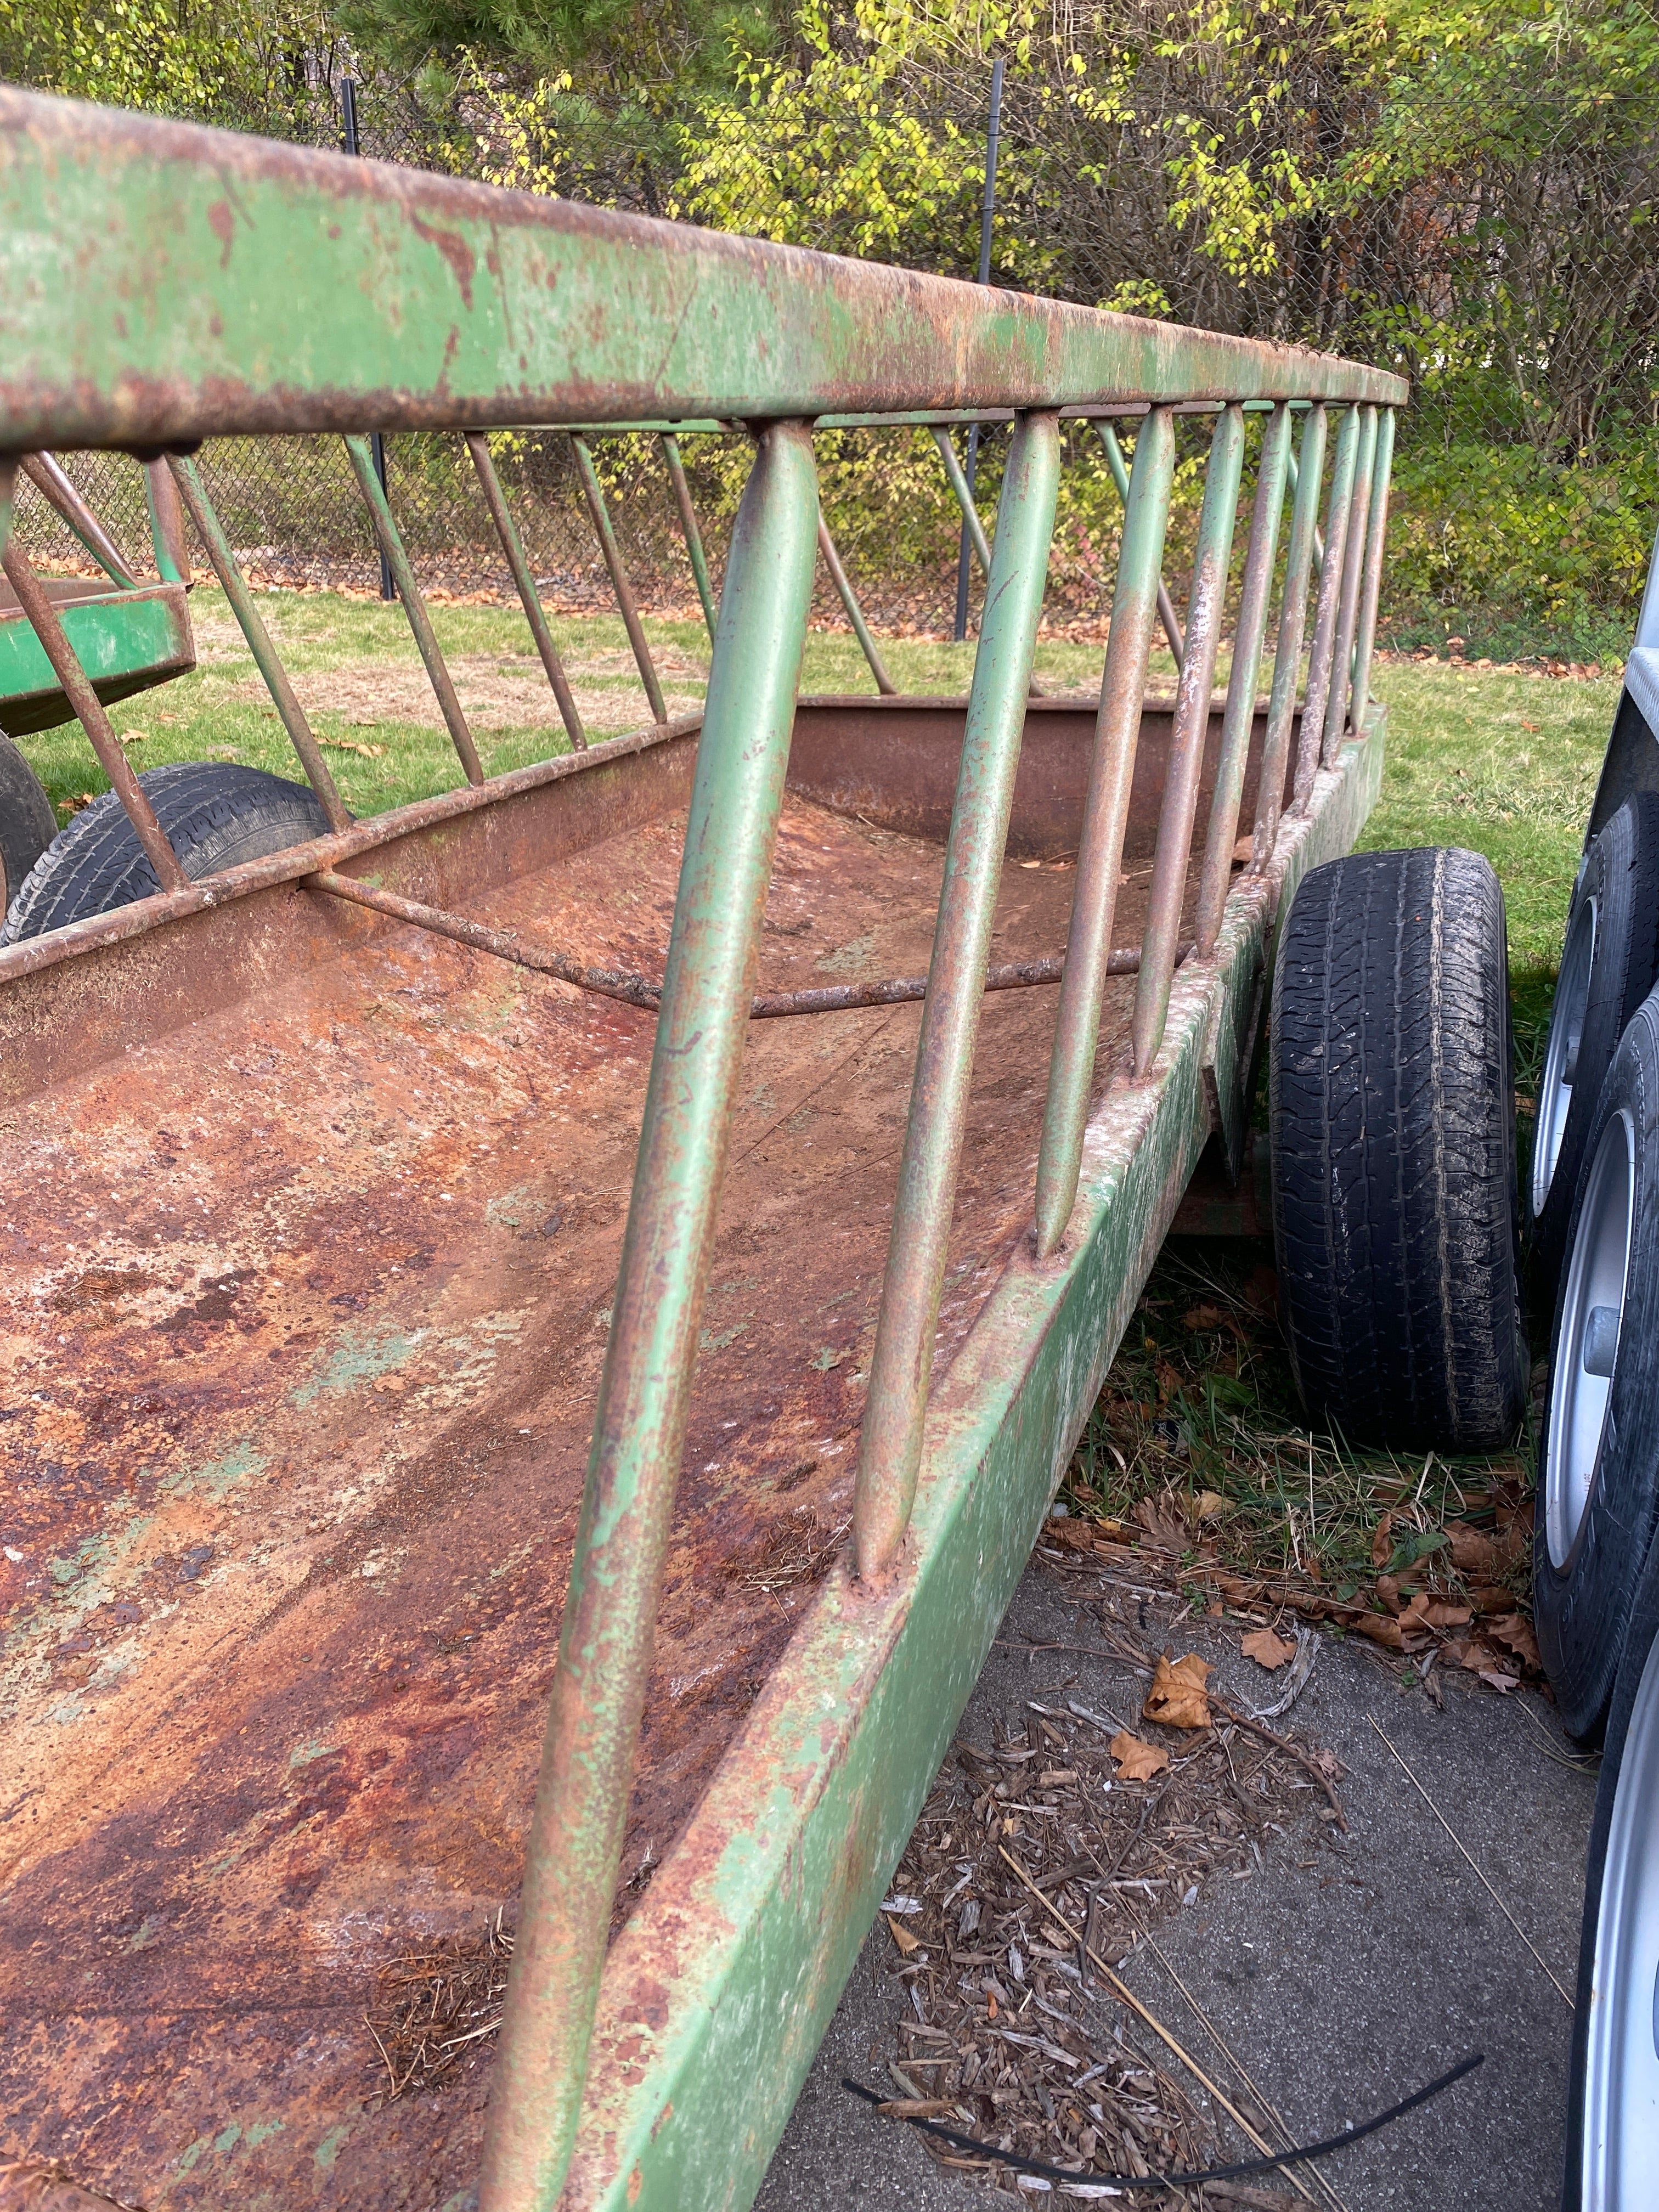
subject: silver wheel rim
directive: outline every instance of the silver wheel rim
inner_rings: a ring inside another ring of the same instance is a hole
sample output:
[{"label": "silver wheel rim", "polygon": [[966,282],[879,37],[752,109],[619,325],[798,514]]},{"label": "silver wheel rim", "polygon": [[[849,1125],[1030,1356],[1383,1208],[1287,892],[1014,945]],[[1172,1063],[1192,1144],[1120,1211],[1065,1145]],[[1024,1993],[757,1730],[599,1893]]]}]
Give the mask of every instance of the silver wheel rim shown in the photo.
[{"label": "silver wheel rim", "polygon": [[1598,1914],[1593,1986],[1589,2000],[1583,2112],[1583,2200],[1584,2212],[1644,2212],[1659,2201],[1659,1643],[1657,1638],[1648,1655],[1631,1718],[1615,1797]]},{"label": "silver wheel rim", "polygon": [[1633,1118],[1622,1109],[1610,1119],[1597,1146],[1584,1190],[1571,1255],[1550,1392],[1547,1432],[1546,1536],[1551,1562],[1558,1569],[1564,1567],[1576,1541],[1595,1486],[1623,1317],[1635,1200],[1635,1144]]},{"label": "silver wheel rim", "polygon": [[1597,902],[1588,898],[1579,908],[1567,935],[1552,1013],[1546,1060],[1539,1091],[1531,1173],[1531,1206],[1534,1218],[1542,1212],[1558,1163],[1572,1097],[1598,924]]}]

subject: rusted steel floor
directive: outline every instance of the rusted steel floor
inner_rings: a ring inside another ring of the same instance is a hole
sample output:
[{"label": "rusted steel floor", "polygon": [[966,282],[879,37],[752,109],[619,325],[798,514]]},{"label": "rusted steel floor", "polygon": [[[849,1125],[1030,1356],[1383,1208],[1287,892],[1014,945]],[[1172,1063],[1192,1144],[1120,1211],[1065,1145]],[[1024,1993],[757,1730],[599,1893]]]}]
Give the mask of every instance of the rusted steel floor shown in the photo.
[{"label": "rusted steel floor", "polygon": [[[445,2092],[375,2110],[376,2064],[362,2016],[385,1963],[437,1934],[472,1929],[515,1895],[653,1034],[651,1017],[352,909],[355,950],[270,996],[150,1043],[0,1121],[3,1659],[0,1692],[0,2149],[61,2160],[77,2179],[143,2206],[459,2206],[475,2172],[488,2059]],[[920,1011],[909,1006],[755,1025],[750,1032],[624,1864],[623,1909],[639,1898],[791,1632],[819,1552],[843,1526]],[[767,915],[762,983],[781,988],[926,969],[940,850],[791,799]],[[1026,1224],[1056,994],[1036,989],[988,1000],[941,1334],[948,1359]],[[678,819],[623,834],[480,902],[483,917],[608,963],[661,975],[679,854]],[[1050,864],[1006,868],[994,959],[1063,951],[1073,872]],[[1111,985],[1100,1077],[1121,1059],[1132,981]],[[1125,890],[1116,941],[1134,941],[1144,871]]]}]

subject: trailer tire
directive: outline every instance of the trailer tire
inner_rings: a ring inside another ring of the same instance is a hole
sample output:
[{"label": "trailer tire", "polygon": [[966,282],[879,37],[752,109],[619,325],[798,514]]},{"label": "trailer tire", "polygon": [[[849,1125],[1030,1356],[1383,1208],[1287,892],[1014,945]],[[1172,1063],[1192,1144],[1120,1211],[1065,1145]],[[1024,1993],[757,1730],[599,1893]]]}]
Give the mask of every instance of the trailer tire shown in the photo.
[{"label": "trailer tire", "polygon": [[1659,981],[1659,791],[1633,793],[1614,813],[1591,844],[1571,904],[1539,1092],[1534,1155],[1525,1188],[1528,1243],[1552,1285],[1561,1264],[1600,1090],[1629,1020]]},{"label": "trailer tire", "polygon": [[1556,1302],[1547,1404],[1540,1439],[1534,1556],[1534,1615],[1539,1646],[1565,1727],[1579,1739],[1594,1739],[1604,1725],[1638,1585],[1659,1517],[1659,991],[1638,1008],[1607,1072],[1591,1123]]},{"label": "trailer tire", "polygon": [[[241,764],[198,762],[168,764],[147,771],[138,778],[187,878],[193,881],[327,834],[330,824],[311,788]],[[159,880],[116,793],[103,793],[76,815],[37,860],[11,901],[0,934],[0,945],[9,945],[115,909],[160,890]]]},{"label": "trailer tire", "polygon": [[1569,2078],[1564,2212],[1588,2212],[1644,2202],[1653,2178],[1651,2116],[1656,2086],[1654,1993],[1659,1966],[1659,1553],[1650,1556],[1637,1595],[1608,1718],[1588,1853]]},{"label": "trailer tire", "polygon": [[11,740],[0,736],[0,913],[3,912],[46,848],[51,844],[58,831],[57,817],[51,801],[25,757]]},{"label": "trailer tire", "polygon": [[1528,1373],[1520,1313],[1513,1135],[1514,1106],[1504,901],[1490,864],[1466,850],[1427,848],[1352,855],[1313,869],[1301,884],[1281,932],[1273,988],[1270,1039],[1270,1126],[1273,1224],[1282,1313],[1296,1379],[1310,1415],[1358,1443],[1402,1449],[1486,1450],[1508,1443],[1522,1419]]}]

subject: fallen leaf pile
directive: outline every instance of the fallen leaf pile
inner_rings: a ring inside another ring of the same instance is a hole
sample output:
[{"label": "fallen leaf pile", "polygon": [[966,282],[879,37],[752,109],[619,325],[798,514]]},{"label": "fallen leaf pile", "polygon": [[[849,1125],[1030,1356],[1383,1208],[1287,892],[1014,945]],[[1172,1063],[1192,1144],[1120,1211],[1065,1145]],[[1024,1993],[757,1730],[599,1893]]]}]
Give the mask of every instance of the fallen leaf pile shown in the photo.
[{"label": "fallen leaf pile", "polygon": [[[1135,1672],[1141,1711],[1101,1711],[1076,1700],[1065,1684],[1036,1687],[1013,1726],[953,1747],[893,1879],[885,1910],[891,1975],[904,1985],[908,2011],[897,2027],[890,2116],[933,2117],[999,2147],[1077,2172],[1061,2202],[1090,2191],[1089,2175],[1187,2169],[1251,2149],[1217,2127],[1168,2050],[1118,2000],[1100,1964],[1115,1967],[1169,1914],[1200,1906],[1218,1883],[1254,1878],[1262,1843],[1288,1838],[1307,1867],[1321,1866],[1332,1812],[1310,1765],[1335,1778],[1334,1761],[1307,1746],[1281,1748],[1228,1718],[1210,1691],[1205,1660],[1143,1650],[1107,1595],[1097,1609],[1103,1652]],[[938,2161],[1012,2194],[1022,2185],[1006,2165],[921,2138]],[[1216,2185],[1204,2192],[1208,2207],[1291,2203],[1271,2190],[1235,2195]],[[1146,2192],[1135,2203],[1170,2208],[1186,2199]],[[1251,2101],[1237,2081],[1221,2081],[1235,2104]]]},{"label": "fallen leaf pile", "polygon": [[1433,1697],[1435,1672],[1456,1668],[1501,1692],[1542,1678],[1527,1628],[1533,1510],[1530,1482],[1516,1461],[1400,1461],[1383,1454],[1358,1454],[1305,1430],[1276,1318],[1277,1283],[1270,1267],[1216,1261],[1207,1273],[1166,1252],[1131,1322],[1070,1471],[1066,1495],[1073,1518],[1050,1523],[1044,1538],[1165,1583],[1199,1584],[1235,1605],[1340,1626],[1412,1662]]}]

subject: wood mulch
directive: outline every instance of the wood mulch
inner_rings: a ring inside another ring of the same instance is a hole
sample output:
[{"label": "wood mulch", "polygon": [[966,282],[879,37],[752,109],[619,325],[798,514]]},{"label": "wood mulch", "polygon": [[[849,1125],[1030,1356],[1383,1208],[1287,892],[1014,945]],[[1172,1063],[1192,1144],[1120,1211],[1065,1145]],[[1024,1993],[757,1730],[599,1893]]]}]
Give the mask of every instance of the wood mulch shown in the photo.
[{"label": "wood mulch", "polygon": [[[896,2027],[889,2118],[934,2118],[995,2148],[979,2156],[918,2136],[938,2162],[1004,2192],[1085,2201],[1115,2193],[1090,2177],[1200,2169],[1288,2147],[1291,2140],[1172,1976],[1160,1973],[1161,1996],[1136,2008],[1111,1971],[1135,1950],[1156,1946],[1159,1923],[1260,1870],[1264,1845],[1288,1847],[1309,1869],[1323,1863],[1324,1837],[1341,1821],[1335,1759],[1280,1724],[1268,1730],[1205,1692],[1209,1724],[1176,1729],[1146,1718],[1141,1709],[1159,1662],[1186,1648],[1151,1617],[1146,1595],[1103,1582],[1084,1631],[1091,1653],[1116,1662],[1130,1685],[1109,1710],[1077,1692],[1063,1646],[1050,1646],[1046,1682],[1026,1697],[1024,1720],[1007,1729],[980,1724],[953,1745],[889,1889],[887,1973],[903,1985],[909,2011]],[[1268,2174],[1259,2181],[1133,2196],[1138,2206],[1275,2207],[1329,2202],[1316,2179]],[[1057,2185],[1015,2172],[997,2150],[1075,2172],[1076,2183]],[[1210,2092],[1218,2089],[1254,2133],[1249,2140]]]}]

